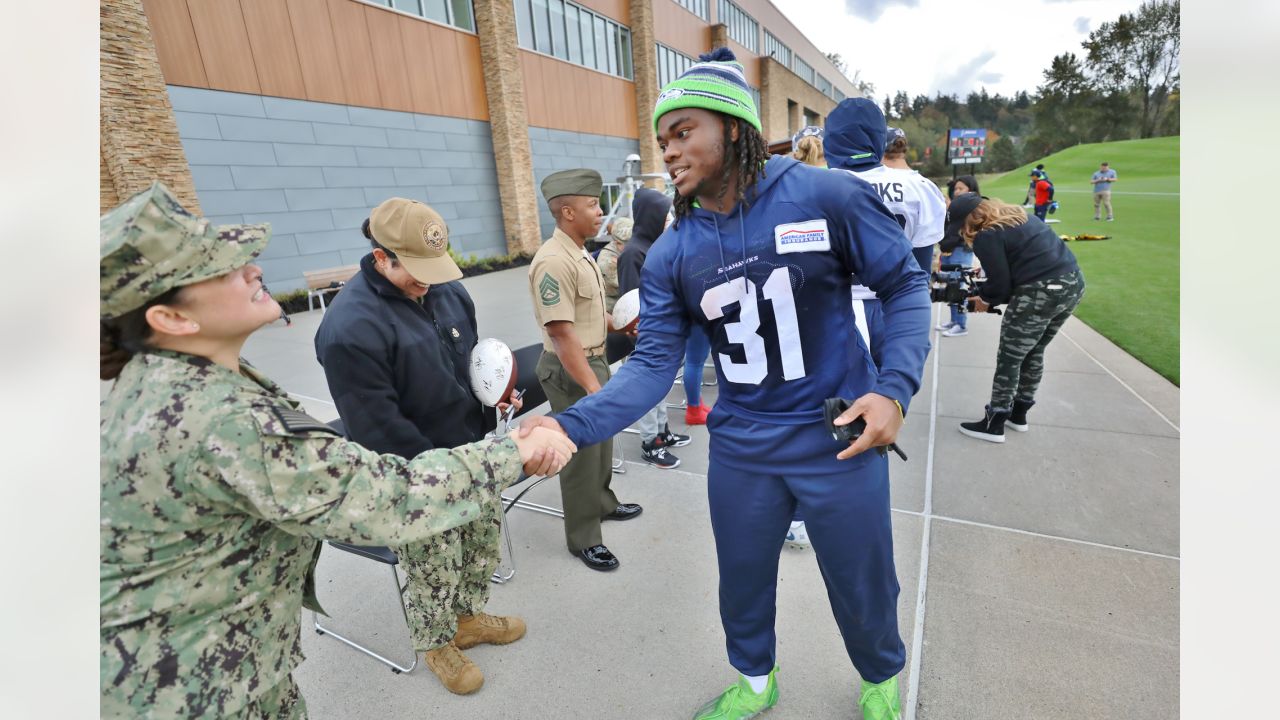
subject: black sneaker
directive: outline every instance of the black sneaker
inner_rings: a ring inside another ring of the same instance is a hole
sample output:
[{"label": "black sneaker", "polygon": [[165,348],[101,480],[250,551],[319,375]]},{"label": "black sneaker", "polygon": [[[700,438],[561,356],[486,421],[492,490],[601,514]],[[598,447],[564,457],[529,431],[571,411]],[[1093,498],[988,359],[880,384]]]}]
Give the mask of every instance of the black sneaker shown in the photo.
[{"label": "black sneaker", "polygon": [[691,443],[691,436],[677,434],[670,431],[669,426],[664,425],[662,432],[659,433],[659,437],[663,439],[664,443],[667,447],[682,447]]},{"label": "black sneaker", "polygon": [[1035,404],[1035,400],[1027,400],[1015,399],[1010,416],[1006,422],[1004,427],[1021,432],[1026,432],[1030,429],[1027,420],[1027,413],[1031,407]]},{"label": "black sneaker", "polygon": [[661,469],[672,469],[678,467],[680,463],[679,458],[668,452],[666,443],[663,435],[659,435],[651,442],[642,442],[642,460]]},{"label": "black sneaker", "polygon": [[1005,443],[1004,426],[1010,415],[1010,411],[994,411],[987,405],[984,419],[979,421],[963,423],[959,426],[960,432],[967,436],[995,443]]}]

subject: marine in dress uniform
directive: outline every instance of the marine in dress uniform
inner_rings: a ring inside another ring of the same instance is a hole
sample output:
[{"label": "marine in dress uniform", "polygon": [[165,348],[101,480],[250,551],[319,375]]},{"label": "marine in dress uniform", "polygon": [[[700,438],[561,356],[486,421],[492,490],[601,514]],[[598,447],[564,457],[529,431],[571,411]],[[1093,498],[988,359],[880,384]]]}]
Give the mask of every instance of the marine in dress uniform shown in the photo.
[{"label": "marine in dress uniform", "polygon": [[[599,390],[610,377],[605,348],[607,329],[604,282],[597,264],[585,250],[585,241],[598,232],[603,215],[598,202],[603,183],[599,172],[579,168],[550,174],[540,186],[557,222],[556,230],[535,255],[530,266],[529,279],[535,317],[543,332],[543,350],[536,373],[554,412],[562,411],[580,399]],[[640,505],[620,503],[610,486],[612,474],[612,438],[581,449],[559,474],[565,518],[566,541],[569,551],[595,570],[614,570],[620,563],[603,543],[601,525],[603,519],[631,520],[642,511]]]}]

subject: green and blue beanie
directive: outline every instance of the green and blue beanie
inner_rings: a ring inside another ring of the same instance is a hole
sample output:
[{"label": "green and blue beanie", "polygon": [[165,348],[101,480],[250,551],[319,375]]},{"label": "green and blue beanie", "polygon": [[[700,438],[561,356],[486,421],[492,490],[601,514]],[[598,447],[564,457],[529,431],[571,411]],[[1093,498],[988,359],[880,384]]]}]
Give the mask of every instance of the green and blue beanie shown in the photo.
[{"label": "green and blue beanie", "polygon": [[653,125],[656,134],[659,119],[672,110],[691,107],[722,113],[742,119],[762,132],[760,119],[741,65],[728,47],[721,47],[707,54],[700,55],[698,63],[692,66],[675,80],[664,86],[658,97],[653,114]]}]

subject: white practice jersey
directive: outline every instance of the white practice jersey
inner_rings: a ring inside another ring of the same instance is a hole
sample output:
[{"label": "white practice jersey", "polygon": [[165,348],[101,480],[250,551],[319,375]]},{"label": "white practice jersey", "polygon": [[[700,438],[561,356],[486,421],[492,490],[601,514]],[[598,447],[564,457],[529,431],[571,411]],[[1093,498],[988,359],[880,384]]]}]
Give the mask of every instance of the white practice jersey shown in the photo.
[{"label": "white practice jersey", "polygon": [[941,241],[944,231],[946,205],[943,195],[935,184],[915,171],[880,165],[869,170],[852,173],[874,186],[878,191],[881,200],[897,219],[913,248],[927,247]]},{"label": "white practice jersey", "polygon": [[[936,185],[915,171],[881,166],[859,172],[843,170],[873,185],[877,190],[881,200],[902,226],[905,234],[914,247],[927,247],[940,241],[943,235],[946,209],[945,200]],[[852,290],[852,299],[856,301],[876,299],[875,293],[865,286],[856,283]]]}]

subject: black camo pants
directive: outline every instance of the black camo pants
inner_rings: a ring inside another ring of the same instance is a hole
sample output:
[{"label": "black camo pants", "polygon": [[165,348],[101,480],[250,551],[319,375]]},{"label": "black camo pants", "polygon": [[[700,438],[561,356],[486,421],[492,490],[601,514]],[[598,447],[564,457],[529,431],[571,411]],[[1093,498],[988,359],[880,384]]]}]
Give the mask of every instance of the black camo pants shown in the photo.
[{"label": "black camo pants", "polygon": [[1011,411],[1014,399],[1033,400],[1043,375],[1045,349],[1074,310],[1084,294],[1085,282],[1082,273],[1077,271],[1059,277],[1043,280],[1017,287],[1003,315],[998,353],[990,404],[993,411]]}]

